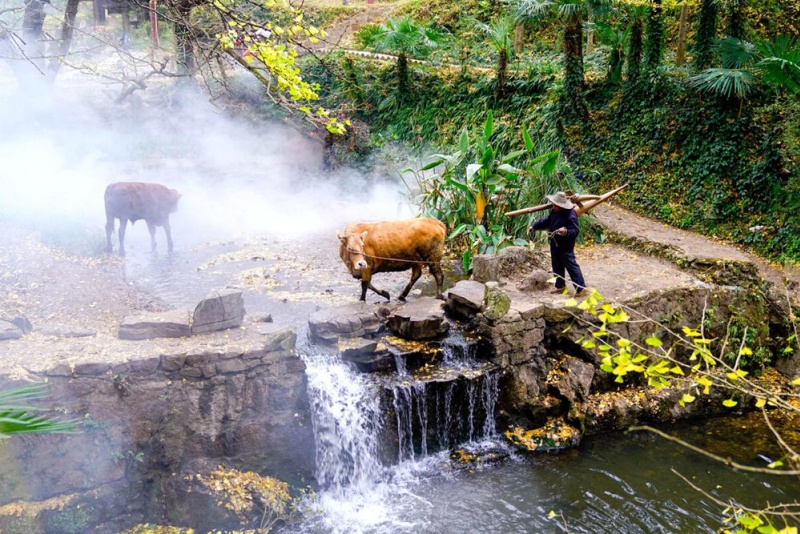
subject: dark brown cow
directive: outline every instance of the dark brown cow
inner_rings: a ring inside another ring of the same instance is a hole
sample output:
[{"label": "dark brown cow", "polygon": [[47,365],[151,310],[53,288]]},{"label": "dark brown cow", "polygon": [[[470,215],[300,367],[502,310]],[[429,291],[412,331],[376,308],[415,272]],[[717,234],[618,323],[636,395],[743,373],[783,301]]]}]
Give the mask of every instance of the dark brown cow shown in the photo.
[{"label": "dark brown cow", "polygon": [[437,284],[437,298],[442,298],[443,273],[441,268],[446,232],[445,224],[435,219],[418,218],[405,220],[370,223],[358,223],[347,225],[344,230],[344,235],[337,233],[340,243],[340,255],[352,276],[361,280],[361,301],[365,300],[368,288],[389,300],[389,293],[375,288],[371,283],[372,275],[379,273],[412,270],[411,279],[398,298],[403,301],[421,275],[423,266],[427,265]]},{"label": "dark brown cow", "polygon": [[120,219],[119,234],[119,256],[125,256],[124,241],[126,227],[129,220],[133,223],[143,218],[146,222],[151,236],[151,245],[152,251],[156,250],[155,232],[157,226],[163,226],[166,234],[169,253],[173,250],[169,219],[169,214],[177,211],[177,204],[181,195],[175,190],[156,183],[126,182],[112,183],[106,188],[105,197],[107,252],[112,252],[111,235],[114,230],[115,218]]}]

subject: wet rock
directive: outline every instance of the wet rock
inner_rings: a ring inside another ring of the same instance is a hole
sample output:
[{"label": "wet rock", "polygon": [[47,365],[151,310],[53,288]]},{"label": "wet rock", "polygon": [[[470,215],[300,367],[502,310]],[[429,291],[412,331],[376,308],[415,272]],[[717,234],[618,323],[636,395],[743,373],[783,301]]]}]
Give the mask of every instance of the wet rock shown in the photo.
[{"label": "wet rock", "polygon": [[526,430],[518,427],[506,432],[505,436],[510,443],[523,451],[536,452],[554,452],[578,446],[582,436],[580,431],[559,418],[552,418],[547,421],[543,427],[530,430]]},{"label": "wet rock", "polygon": [[515,246],[502,249],[495,255],[478,255],[473,258],[473,270],[472,279],[482,282],[492,281],[503,282],[507,279],[529,271],[534,268],[542,268],[545,264],[542,255],[526,247]]},{"label": "wet rock", "polygon": [[379,314],[382,308],[376,308],[366,302],[360,302],[332,308],[313,313],[309,318],[309,335],[313,341],[329,343],[334,343],[341,337],[349,338],[354,337],[361,337],[365,335],[379,332],[382,327],[382,322]]},{"label": "wet rock", "polygon": [[353,363],[362,372],[390,371],[395,369],[394,360],[391,354],[387,350],[379,351],[377,341],[360,338],[353,339],[339,339],[337,344],[343,360]]},{"label": "wet rock", "polygon": [[589,398],[590,389],[595,372],[594,366],[576,358],[567,356],[563,362],[562,371],[563,372],[557,381],[556,387],[560,395],[567,399],[571,403],[581,403],[585,401]]},{"label": "wet rock", "polygon": [[14,339],[18,339],[24,335],[23,331],[16,325],[8,321],[4,320],[0,320],[0,340]]},{"label": "wet rock", "polygon": [[478,466],[488,465],[500,462],[508,458],[510,454],[507,450],[496,447],[489,447],[478,445],[476,446],[466,446],[455,450],[450,453],[451,465],[457,469],[472,469]]},{"label": "wet rock", "polygon": [[417,340],[433,339],[447,332],[450,326],[445,317],[442,301],[431,297],[424,297],[400,308],[388,317],[388,327],[396,334],[404,339]]},{"label": "wet rock", "polygon": [[213,291],[197,305],[193,313],[192,328],[192,333],[197,334],[238,327],[242,324],[245,313],[244,303],[241,290],[222,289]]},{"label": "wet rock", "polygon": [[43,335],[68,338],[91,337],[96,336],[96,331],[87,329],[79,329],[56,325],[46,325],[36,330]]},{"label": "wet rock", "polygon": [[800,350],[795,349],[793,353],[788,355],[783,354],[778,356],[775,363],[775,366],[778,371],[785,376],[793,380],[800,377]]},{"label": "wet rock", "polygon": [[147,313],[126,317],[121,323],[118,336],[122,339],[137,340],[167,337],[171,338],[191,336],[190,318],[189,311],[184,309],[176,309],[164,312]]},{"label": "wet rock", "polygon": [[484,311],[484,316],[490,321],[497,321],[507,314],[510,308],[510,299],[507,293],[500,289],[497,282],[486,282],[486,307]]},{"label": "wet rock", "polygon": [[249,316],[252,323],[256,324],[261,323],[273,323],[273,318],[271,314],[255,314]]},{"label": "wet rock", "polygon": [[456,283],[456,285],[447,292],[446,299],[446,306],[448,310],[455,315],[465,318],[470,318],[483,310],[486,292],[485,285],[481,282],[470,280],[463,280]]}]

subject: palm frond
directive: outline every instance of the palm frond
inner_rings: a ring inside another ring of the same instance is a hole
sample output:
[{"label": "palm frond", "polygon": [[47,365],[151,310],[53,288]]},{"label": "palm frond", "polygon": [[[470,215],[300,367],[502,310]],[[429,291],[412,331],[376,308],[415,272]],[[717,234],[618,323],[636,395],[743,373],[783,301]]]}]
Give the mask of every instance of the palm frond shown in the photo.
[{"label": "palm frond", "polygon": [[756,49],[755,45],[747,41],[734,38],[729,36],[718,41],[717,47],[723,68],[730,69],[740,69],[751,63],[755,57]]},{"label": "palm frond", "polygon": [[513,6],[513,10],[517,19],[522,22],[530,23],[542,19],[557,2],[549,0],[510,0],[509,3]]},{"label": "palm frond", "polygon": [[16,403],[23,402],[29,402],[47,397],[47,387],[44,383],[7,390],[0,392],[0,438],[4,438],[14,434],[33,433],[77,433],[76,421],[72,420],[59,420],[47,416],[31,413],[42,409]]},{"label": "palm frond", "polygon": [[735,97],[739,99],[745,99],[753,91],[755,84],[755,80],[752,74],[748,70],[736,69],[713,68],[707,69],[689,79],[688,82],[690,86],[700,91],[709,93],[726,98],[730,98]]},{"label": "palm frond", "polygon": [[755,44],[761,59],[755,66],[755,69],[766,83],[778,89],[784,89],[795,94],[800,93],[800,47],[793,37],[785,35],[781,35],[770,41],[762,41]]}]

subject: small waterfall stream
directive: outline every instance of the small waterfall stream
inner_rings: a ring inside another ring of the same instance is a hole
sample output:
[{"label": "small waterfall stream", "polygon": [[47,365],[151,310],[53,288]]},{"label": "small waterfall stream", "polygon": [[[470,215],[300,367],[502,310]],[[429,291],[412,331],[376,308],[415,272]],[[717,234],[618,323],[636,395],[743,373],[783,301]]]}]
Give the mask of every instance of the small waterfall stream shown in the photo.
[{"label": "small waterfall stream", "polygon": [[362,374],[340,359],[338,354],[313,349],[305,357],[317,453],[316,477],[320,487],[314,497],[306,502],[310,511],[302,532],[418,532],[422,525],[401,520],[409,510],[427,501],[415,495],[415,488],[421,480],[439,475],[450,450],[464,443],[496,438],[495,415],[499,376],[494,370],[481,367],[467,341],[460,337],[454,344],[463,348],[449,353],[434,374],[417,376],[403,365],[392,375]]}]

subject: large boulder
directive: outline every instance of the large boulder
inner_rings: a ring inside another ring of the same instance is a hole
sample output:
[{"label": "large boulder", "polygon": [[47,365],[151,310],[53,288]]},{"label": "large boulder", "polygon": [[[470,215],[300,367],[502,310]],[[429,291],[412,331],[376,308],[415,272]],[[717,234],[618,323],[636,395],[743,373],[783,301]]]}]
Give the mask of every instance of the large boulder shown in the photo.
[{"label": "large boulder", "polygon": [[521,276],[534,269],[545,268],[548,264],[540,252],[521,246],[513,246],[502,249],[495,255],[478,255],[473,258],[473,279],[480,282],[495,281],[503,283],[508,279]]},{"label": "large boulder", "polygon": [[449,324],[446,319],[442,301],[429,297],[423,297],[400,308],[388,317],[388,327],[397,335],[405,339],[416,340],[423,340],[432,339],[440,336],[449,330]]},{"label": "large boulder", "polygon": [[452,313],[460,317],[469,318],[483,311],[486,293],[486,286],[481,282],[470,280],[463,280],[458,282],[447,292],[446,301],[446,308]]},{"label": "large boulder", "polygon": [[222,289],[213,291],[197,304],[193,314],[192,327],[192,333],[197,334],[238,327],[242,324],[245,313],[244,303],[241,290]]}]

